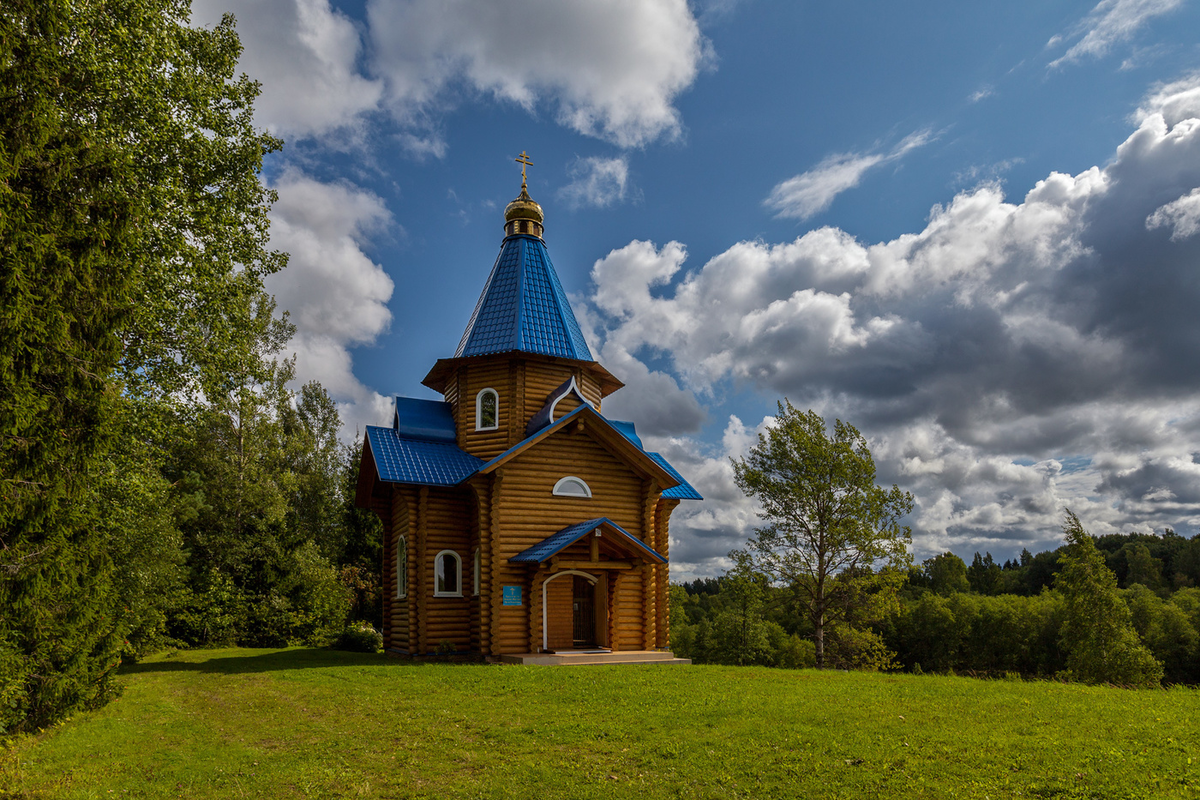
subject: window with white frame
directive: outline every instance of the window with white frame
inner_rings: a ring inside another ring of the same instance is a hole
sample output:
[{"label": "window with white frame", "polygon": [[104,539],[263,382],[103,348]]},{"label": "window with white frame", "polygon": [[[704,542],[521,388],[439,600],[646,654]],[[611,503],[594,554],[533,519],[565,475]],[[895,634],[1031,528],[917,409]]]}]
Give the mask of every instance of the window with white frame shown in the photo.
[{"label": "window with white frame", "polygon": [[407,581],[408,559],[406,537],[403,535],[399,535],[396,541],[396,598],[401,599],[406,597],[407,593]]},{"label": "window with white frame", "polygon": [[580,478],[573,476],[568,476],[560,479],[555,485],[553,489],[553,495],[560,496],[584,498],[592,498],[592,493],[589,486]]},{"label": "window with white frame", "polygon": [[473,595],[477,596],[480,594],[481,576],[481,555],[480,548],[475,548],[473,555]]},{"label": "window with white frame", "polygon": [[435,597],[462,597],[461,577],[462,573],[461,560],[458,554],[451,550],[442,550],[435,558]]},{"label": "window with white frame", "polygon": [[498,394],[494,389],[486,388],[478,393],[476,399],[476,430],[493,430],[498,428]]}]

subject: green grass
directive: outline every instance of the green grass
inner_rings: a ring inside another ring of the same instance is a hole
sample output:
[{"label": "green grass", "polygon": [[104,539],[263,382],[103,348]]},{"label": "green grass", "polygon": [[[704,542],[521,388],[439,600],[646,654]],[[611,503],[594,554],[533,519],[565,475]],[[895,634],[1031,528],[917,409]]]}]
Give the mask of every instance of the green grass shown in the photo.
[{"label": "green grass", "polygon": [[125,671],[125,693],[118,701],[0,751],[0,795],[25,798],[308,797],[550,798],[983,797],[1200,798],[1200,691],[1135,691],[1052,683],[990,682],[964,678],[691,666],[535,667],[467,665],[413,665],[379,656],[292,649],[193,651],[149,660]]}]

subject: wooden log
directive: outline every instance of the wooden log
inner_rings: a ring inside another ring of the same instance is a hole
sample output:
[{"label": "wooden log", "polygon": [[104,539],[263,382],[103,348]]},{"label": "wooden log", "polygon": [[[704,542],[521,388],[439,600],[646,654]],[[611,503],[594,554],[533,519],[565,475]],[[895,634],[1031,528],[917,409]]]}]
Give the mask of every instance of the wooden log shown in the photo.
[{"label": "wooden log", "polygon": [[489,627],[492,633],[490,635],[489,652],[493,655],[499,655],[501,646],[499,634],[500,610],[502,606],[502,589],[503,565],[499,558],[494,557],[500,548],[500,508],[498,499],[502,492],[504,472],[502,467],[496,471],[491,481],[489,495],[490,504],[489,523],[490,551],[493,555],[491,567],[489,609],[491,619]]},{"label": "wooden log", "polygon": [[558,571],[567,570],[630,570],[634,568],[632,563],[625,561],[578,561],[564,560],[555,565]]}]

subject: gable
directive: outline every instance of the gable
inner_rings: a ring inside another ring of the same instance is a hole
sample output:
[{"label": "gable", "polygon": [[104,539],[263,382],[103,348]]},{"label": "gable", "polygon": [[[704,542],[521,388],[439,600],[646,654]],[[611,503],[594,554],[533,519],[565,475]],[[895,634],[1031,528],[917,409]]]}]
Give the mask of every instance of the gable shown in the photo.
[{"label": "gable", "polygon": [[590,406],[585,403],[535,434],[483,465],[478,472],[487,474],[527,452],[543,448],[548,440],[563,435],[583,435],[595,442],[615,458],[624,463],[632,473],[640,477],[656,479],[660,487],[674,487],[679,481],[657,461],[630,440]]}]

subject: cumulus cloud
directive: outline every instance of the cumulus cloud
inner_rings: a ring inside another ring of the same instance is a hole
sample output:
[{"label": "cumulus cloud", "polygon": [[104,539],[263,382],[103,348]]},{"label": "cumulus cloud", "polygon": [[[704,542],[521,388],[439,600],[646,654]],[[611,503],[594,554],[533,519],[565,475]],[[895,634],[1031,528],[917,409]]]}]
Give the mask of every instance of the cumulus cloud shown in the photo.
[{"label": "cumulus cloud", "polygon": [[659,137],[677,135],[681,126],[674,99],[693,82],[705,57],[706,45],[686,0],[602,0],[546,3],[520,0],[498,3],[487,0],[369,0],[367,10],[376,57],[376,67],[387,83],[387,102],[400,120],[420,126],[422,118],[455,102],[455,93],[473,92],[512,102],[532,111],[542,105],[549,107],[560,123],[574,130],[627,147],[640,146]]},{"label": "cumulus cloud", "polygon": [[1168,226],[1172,228],[1171,241],[1177,241],[1191,237],[1200,231],[1200,189],[1193,189],[1190,193],[1160,207],[1146,219],[1147,228],[1151,230]]},{"label": "cumulus cloud", "polygon": [[625,199],[628,181],[628,160],[623,157],[609,158],[589,157],[576,160],[568,169],[572,182],[559,190],[558,197],[566,202],[572,208],[590,207],[601,208],[609,206]]},{"label": "cumulus cloud", "polygon": [[364,385],[353,376],[349,347],[372,342],[390,326],[391,314],[386,305],[393,291],[393,280],[362,251],[366,236],[394,223],[381,198],[348,183],[321,183],[291,168],[272,185],[280,197],[271,210],[271,246],[289,253],[288,268],[268,278],[267,289],[274,294],[281,310],[287,310],[298,331],[290,344],[297,358],[297,381],[319,380],[339,404],[345,432],[387,417],[388,400]]},{"label": "cumulus cloud", "polygon": [[[1185,0],[1102,0],[1076,27],[1072,35],[1081,37],[1062,56],[1051,63],[1051,68],[1090,57],[1098,58],[1107,54],[1113,46],[1129,40],[1153,18],[1169,13],[1182,5]],[[1047,46],[1054,46],[1065,39],[1060,35],[1052,38]]]},{"label": "cumulus cloud", "polygon": [[[869,437],[884,484],[898,483],[919,498],[912,520],[917,555],[977,549],[1010,554],[1056,542],[1064,505],[1076,511],[1094,533],[1173,527],[1185,533],[1200,532],[1200,339],[1199,236],[1195,235],[1200,172],[1200,78],[1193,77],[1151,90],[1134,120],[1135,128],[1107,164],[1072,175],[1053,173],[1012,201],[995,182],[978,185],[933,209],[923,230],[867,244],[835,228],[818,228],[788,243],[740,242],[689,271],[685,246],[635,241],[597,261],[592,272],[593,325],[606,347],[652,360],[700,398],[715,396],[727,384],[755,389],[854,423]],[[736,499],[716,498],[695,511],[698,532],[724,513],[730,521],[719,538],[699,533],[692,564],[723,556],[746,507]],[[674,439],[683,461],[697,467],[707,463],[702,448]]]},{"label": "cumulus cloud", "polygon": [[227,11],[235,14],[243,49],[238,68],[262,83],[262,93],[255,104],[256,122],[284,138],[317,136],[355,125],[362,115],[376,108],[383,94],[383,83],[363,76],[358,67],[363,43],[352,21],[322,0],[192,0],[193,25],[215,25]]},{"label": "cumulus cloud", "polygon": [[910,151],[931,141],[933,137],[931,131],[917,131],[906,138],[889,153],[847,153],[831,155],[823,160],[813,169],[795,176],[776,185],[763,204],[776,211],[776,216],[805,220],[827,209],[838,194],[857,186],[866,172],[880,165],[900,159]]},{"label": "cumulus cloud", "polygon": [[681,471],[706,499],[703,503],[683,502],[672,515],[670,551],[672,580],[681,581],[719,574],[730,567],[728,552],[744,545],[746,534],[759,523],[757,503],[744,496],[736,485],[730,459],[743,457],[757,440],[757,435],[775,420],[767,416],[757,427],[749,428],[736,416],[729,416],[719,445],[707,445],[691,437],[642,436],[646,449],[662,453],[672,465]]}]

